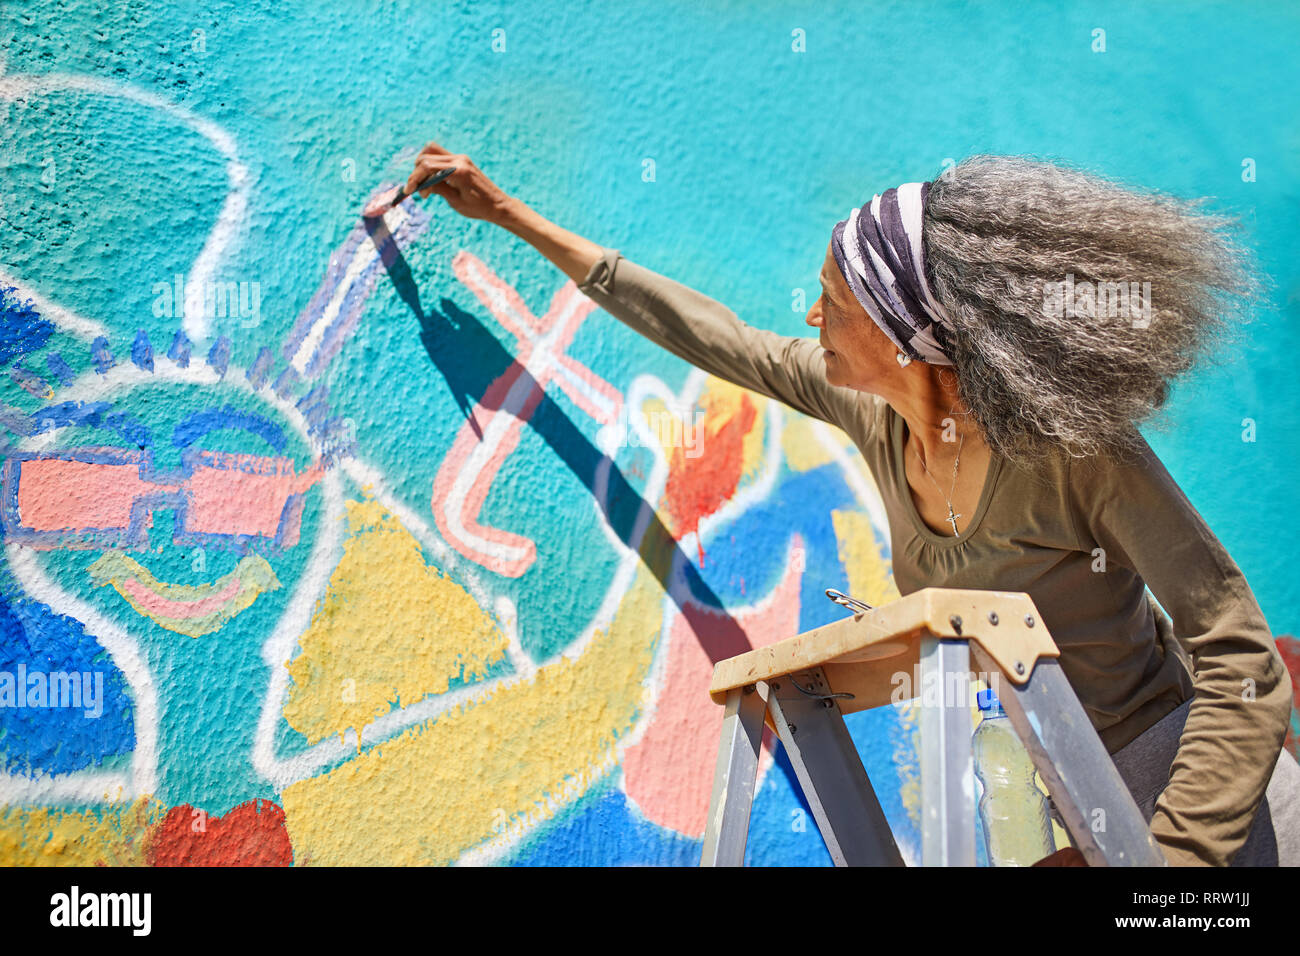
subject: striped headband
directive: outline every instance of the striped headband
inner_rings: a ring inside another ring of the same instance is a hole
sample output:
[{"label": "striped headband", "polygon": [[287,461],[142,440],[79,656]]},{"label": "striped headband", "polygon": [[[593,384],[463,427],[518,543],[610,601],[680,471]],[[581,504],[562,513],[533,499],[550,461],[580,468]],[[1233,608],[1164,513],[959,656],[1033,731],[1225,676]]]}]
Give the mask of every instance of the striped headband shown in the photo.
[{"label": "striped headband", "polygon": [[863,308],[902,353],[913,359],[937,365],[954,365],[947,353],[951,319],[933,296],[924,275],[922,236],[922,215],[930,183],[906,183],[876,196],[834,227],[831,248],[838,267]]}]

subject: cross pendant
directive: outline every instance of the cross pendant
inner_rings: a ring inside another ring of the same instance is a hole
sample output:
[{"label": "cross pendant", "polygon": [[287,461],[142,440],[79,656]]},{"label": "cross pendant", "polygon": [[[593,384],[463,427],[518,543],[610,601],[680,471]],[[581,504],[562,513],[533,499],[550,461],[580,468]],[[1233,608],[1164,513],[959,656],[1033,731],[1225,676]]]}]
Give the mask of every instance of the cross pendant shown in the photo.
[{"label": "cross pendant", "polygon": [[949,503],[947,519],[952,526],[954,531],[954,536],[958,536],[959,534],[956,522],[956,518],[961,517],[959,513],[955,514],[950,503]]}]

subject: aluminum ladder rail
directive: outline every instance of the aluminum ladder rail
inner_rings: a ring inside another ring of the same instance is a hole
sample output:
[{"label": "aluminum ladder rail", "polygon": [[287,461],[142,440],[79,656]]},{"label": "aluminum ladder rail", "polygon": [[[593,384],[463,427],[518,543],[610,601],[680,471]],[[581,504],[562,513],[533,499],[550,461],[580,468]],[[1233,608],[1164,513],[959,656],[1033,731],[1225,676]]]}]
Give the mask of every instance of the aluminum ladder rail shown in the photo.
[{"label": "aluminum ladder rail", "polygon": [[975,795],[969,689],[972,657],[984,682],[994,689],[1049,792],[1072,839],[1089,865],[1164,866],[1168,863],[1059,665],[1059,652],[1027,593],[927,587],[890,603],[716,663],[709,694],[725,710],[701,861],[701,866],[743,866],[764,723],[781,739],[835,866],[905,864],[843,719],[845,714],[919,696],[921,700],[922,866],[975,866]]}]

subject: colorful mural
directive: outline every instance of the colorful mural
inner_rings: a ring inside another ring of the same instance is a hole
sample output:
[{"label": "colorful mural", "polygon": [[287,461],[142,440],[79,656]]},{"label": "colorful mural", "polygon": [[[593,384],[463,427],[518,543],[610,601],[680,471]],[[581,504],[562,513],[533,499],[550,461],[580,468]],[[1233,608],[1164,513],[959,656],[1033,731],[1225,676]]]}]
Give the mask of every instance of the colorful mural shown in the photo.
[{"label": "colorful mural", "polygon": [[[463,56],[440,66],[393,42],[392,22],[360,23],[340,5],[284,12],[260,5],[127,4],[114,14],[80,2],[40,5],[3,27],[0,156],[13,171],[0,188],[0,527],[0,706],[0,863],[142,865],[506,864],[694,865],[699,858],[722,711],[706,695],[713,662],[842,617],[822,592],[835,587],[877,605],[895,597],[885,516],[869,470],[844,433],[688,366],[629,332],[527,246],[430,201],[408,201],[375,222],[358,216],[366,200],[404,178],[422,141],[434,137],[468,153],[559,221],[722,298],[745,280],[737,311],[756,324],[805,334],[787,287],[813,287],[830,225],[878,179],[846,151],[828,160],[827,194],[779,241],[775,218],[750,235],[737,214],[779,197],[789,211],[808,196],[769,183],[682,228],[700,194],[684,188],[718,152],[685,106],[634,106],[637,122],[689,121],[690,146],[659,130],[657,174],[644,178],[642,132],[601,114],[604,63],[618,62],[619,90],[678,82],[609,48],[577,54],[540,9],[506,19],[399,4],[404,33]],[[908,704],[850,716],[849,726],[907,860],[918,852],[917,721]],[[830,862],[785,754],[766,730],[748,862],[825,865]],[[925,173],[955,148],[939,139],[891,147]],[[771,36],[775,71],[788,70],[789,26]],[[1271,620],[1291,580],[1257,588]],[[796,82],[791,102],[822,84],[830,60]],[[684,50],[711,32],[683,8]],[[742,274],[727,249],[763,240]],[[546,63],[576,54],[583,63],[555,81]],[[771,27],[749,18],[737,27],[750,44]],[[1300,674],[1295,640],[1281,638],[1288,663]],[[1044,118],[1024,149],[1052,137]]]}]

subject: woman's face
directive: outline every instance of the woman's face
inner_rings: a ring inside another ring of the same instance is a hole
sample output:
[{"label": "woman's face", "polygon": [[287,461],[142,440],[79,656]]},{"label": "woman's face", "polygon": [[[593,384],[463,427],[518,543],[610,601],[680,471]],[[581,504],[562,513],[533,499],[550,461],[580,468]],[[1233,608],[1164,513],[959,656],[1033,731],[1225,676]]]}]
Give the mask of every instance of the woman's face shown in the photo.
[{"label": "woman's face", "polygon": [[820,329],[819,342],[825,351],[823,357],[828,381],[832,385],[879,393],[881,384],[896,376],[901,370],[894,358],[897,349],[859,304],[840,271],[828,244],[820,275],[822,294],[810,309],[806,318],[807,324]]}]

